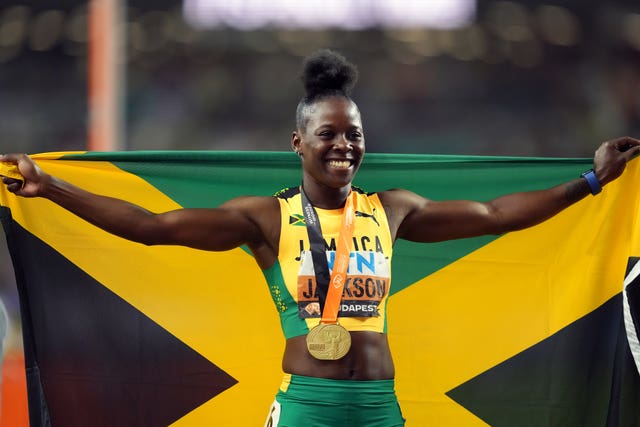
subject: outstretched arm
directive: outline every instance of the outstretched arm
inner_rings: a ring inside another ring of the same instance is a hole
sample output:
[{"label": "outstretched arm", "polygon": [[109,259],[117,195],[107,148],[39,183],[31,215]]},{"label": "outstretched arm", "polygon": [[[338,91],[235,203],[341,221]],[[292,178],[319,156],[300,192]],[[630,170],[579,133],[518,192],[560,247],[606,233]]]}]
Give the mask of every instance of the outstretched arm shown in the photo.
[{"label": "outstretched arm", "polygon": [[166,244],[181,245],[208,250],[226,250],[245,244],[258,248],[265,240],[264,230],[255,219],[255,212],[269,211],[274,202],[268,197],[245,197],[232,200],[215,209],[183,209],[157,214],[129,202],[92,193],[48,174],[41,170],[34,161],[24,154],[8,154],[0,156],[0,161],[15,163],[24,179],[24,183],[4,176],[3,181],[9,191],[24,197],[41,197],[46,198],[104,230],[127,239],[149,245]]},{"label": "outstretched arm", "polygon": [[[499,234],[533,226],[551,217],[590,194],[591,188],[585,178],[579,178],[545,190],[515,193],[503,196],[487,202],[461,201],[433,201],[406,190],[393,190],[382,193],[381,198],[389,216],[393,237],[420,242],[432,242],[490,234]],[[594,159],[594,171],[599,183],[603,186],[619,177],[624,170],[628,161],[640,152],[640,141],[627,136],[603,143],[596,152]]]}]

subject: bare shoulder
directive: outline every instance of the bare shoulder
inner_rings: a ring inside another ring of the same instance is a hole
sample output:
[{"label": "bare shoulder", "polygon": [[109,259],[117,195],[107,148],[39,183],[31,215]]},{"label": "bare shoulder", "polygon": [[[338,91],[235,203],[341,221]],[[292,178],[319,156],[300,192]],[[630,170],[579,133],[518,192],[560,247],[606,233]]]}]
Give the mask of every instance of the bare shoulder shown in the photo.
[{"label": "bare shoulder", "polygon": [[228,209],[239,209],[247,212],[248,213],[254,210],[270,209],[277,210],[279,209],[279,205],[277,199],[271,196],[240,196],[223,203],[219,208]]},{"label": "bare shoulder", "polygon": [[429,200],[411,191],[405,189],[398,188],[394,189],[391,189],[377,193],[385,209],[389,209],[393,211],[401,210],[401,211],[414,209],[416,207],[423,204]]},{"label": "bare shoulder", "polygon": [[220,206],[221,209],[233,211],[242,215],[253,222],[261,226],[262,229],[269,228],[275,225],[274,223],[279,224],[280,210],[278,201],[275,197],[267,196],[242,196],[229,200]]},{"label": "bare shoulder", "polygon": [[414,211],[425,205],[429,200],[411,191],[404,189],[391,189],[377,193],[386,213],[392,237],[395,241],[399,229],[407,217]]},{"label": "bare shoulder", "polygon": [[238,214],[244,217],[255,225],[261,230],[261,234],[272,247],[278,242],[280,227],[280,206],[278,201],[275,197],[269,196],[242,196],[230,200],[221,205],[219,209],[234,211]]}]

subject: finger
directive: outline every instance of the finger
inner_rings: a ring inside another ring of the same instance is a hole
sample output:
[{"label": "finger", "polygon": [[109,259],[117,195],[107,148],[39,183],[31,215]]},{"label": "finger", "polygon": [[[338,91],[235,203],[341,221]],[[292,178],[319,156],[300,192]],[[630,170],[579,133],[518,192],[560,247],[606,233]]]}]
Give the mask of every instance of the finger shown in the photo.
[{"label": "finger", "polygon": [[19,191],[23,188],[22,182],[21,181],[13,180],[17,182],[15,182],[8,184],[6,187],[9,192],[15,193]]},{"label": "finger", "polygon": [[631,147],[623,152],[623,154],[624,158],[628,161],[640,154],[640,145],[635,145],[637,146]]},{"label": "finger", "polygon": [[634,138],[628,137],[620,137],[610,142],[618,151],[625,152],[629,150],[630,148],[635,147],[640,145],[640,141]]},{"label": "finger", "polygon": [[17,163],[21,156],[21,154],[0,154],[0,161],[4,161],[13,163]]},{"label": "finger", "polygon": [[25,184],[25,180],[23,179],[18,179],[6,176],[2,176],[2,180],[3,184],[5,184],[7,189],[11,192],[15,192],[24,188]]},{"label": "finger", "polygon": [[5,176],[2,176],[2,181],[5,185],[9,185],[15,183],[21,182],[21,180]]}]

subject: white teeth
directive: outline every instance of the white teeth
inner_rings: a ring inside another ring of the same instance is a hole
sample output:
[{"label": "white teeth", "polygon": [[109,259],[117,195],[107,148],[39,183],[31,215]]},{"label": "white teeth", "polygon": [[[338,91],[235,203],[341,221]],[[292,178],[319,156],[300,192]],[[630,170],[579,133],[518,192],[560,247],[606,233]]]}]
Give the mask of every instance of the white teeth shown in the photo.
[{"label": "white teeth", "polygon": [[330,160],[329,162],[329,166],[336,168],[345,169],[350,167],[351,163],[350,161],[346,160]]}]

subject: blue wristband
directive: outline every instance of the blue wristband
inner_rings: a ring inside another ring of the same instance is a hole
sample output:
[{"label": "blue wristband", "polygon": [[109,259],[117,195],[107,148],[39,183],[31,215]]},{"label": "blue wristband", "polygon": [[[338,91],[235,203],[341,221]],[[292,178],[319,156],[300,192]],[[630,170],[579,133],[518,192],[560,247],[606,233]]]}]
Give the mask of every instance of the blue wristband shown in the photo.
[{"label": "blue wristband", "polygon": [[592,195],[596,195],[602,191],[602,186],[595,174],[594,170],[592,169],[581,174],[581,178],[585,178],[589,186]]}]

